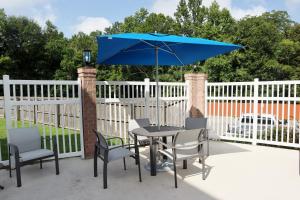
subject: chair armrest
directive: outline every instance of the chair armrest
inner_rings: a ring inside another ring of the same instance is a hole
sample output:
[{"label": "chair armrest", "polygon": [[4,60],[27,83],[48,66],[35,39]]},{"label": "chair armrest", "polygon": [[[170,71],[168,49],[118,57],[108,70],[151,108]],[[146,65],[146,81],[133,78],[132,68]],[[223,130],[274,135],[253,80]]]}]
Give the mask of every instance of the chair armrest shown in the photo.
[{"label": "chair armrest", "polygon": [[8,143],[9,149],[10,156],[9,154],[10,157],[11,153],[11,150],[12,148],[15,155],[15,157],[19,157],[19,150],[17,146],[17,145],[10,143]]},{"label": "chair armrest", "polygon": [[55,152],[59,151],[57,149],[57,141],[55,137],[52,138],[53,142],[53,151]]},{"label": "chair armrest", "polygon": [[206,139],[209,140],[209,133],[207,128],[205,131],[205,133]]},{"label": "chair armrest", "polygon": [[155,141],[159,144],[160,144],[168,148],[174,148],[172,146],[165,143],[160,140]]},{"label": "chair armrest", "polygon": [[174,149],[183,149],[191,147],[195,147],[204,143],[200,142],[197,142],[199,143],[190,144],[182,145],[177,145],[171,147]]},{"label": "chair armrest", "polygon": [[103,146],[97,142],[96,141],[95,146],[98,150],[99,149],[109,150],[109,149]]}]

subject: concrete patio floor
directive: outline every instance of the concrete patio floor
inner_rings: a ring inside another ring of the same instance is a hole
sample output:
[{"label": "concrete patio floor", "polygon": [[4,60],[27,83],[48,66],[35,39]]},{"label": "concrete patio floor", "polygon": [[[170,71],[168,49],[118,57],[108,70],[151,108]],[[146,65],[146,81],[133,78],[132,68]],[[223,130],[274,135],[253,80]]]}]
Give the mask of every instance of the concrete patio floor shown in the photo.
[{"label": "concrete patio floor", "polygon": [[[9,179],[7,170],[0,170],[0,184],[6,187],[0,193],[0,200],[41,200],[45,199],[84,200],[99,199],[103,200],[138,199],[189,200],[195,199],[200,200],[215,200],[219,199],[234,200],[281,200],[285,199],[292,200],[300,200],[300,179],[298,165],[299,151],[276,148],[224,142],[211,142],[211,155],[207,160],[207,166],[209,173],[206,180],[202,180],[202,172],[201,165],[195,161],[189,161],[187,170],[182,169],[182,163],[178,163],[178,189],[174,188],[173,172],[160,172],[154,177],[150,176],[148,172],[142,166],[142,183],[138,183],[138,171],[133,159],[127,159],[127,171],[123,171],[122,161],[116,161],[109,164],[108,169],[108,189],[104,190],[102,187],[102,163],[99,159],[99,178],[93,178],[93,164],[92,160],[83,160],[79,158],[70,158],[60,160],[61,175],[57,176],[55,174],[54,162],[48,162],[44,164],[44,168],[41,171],[38,164],[21,168],[23,185],[20,189],[16,187],[15,173],[13,173],[13,178]],[[142,149],[142,164],[143,166],[147,163],[148,149]]]}]

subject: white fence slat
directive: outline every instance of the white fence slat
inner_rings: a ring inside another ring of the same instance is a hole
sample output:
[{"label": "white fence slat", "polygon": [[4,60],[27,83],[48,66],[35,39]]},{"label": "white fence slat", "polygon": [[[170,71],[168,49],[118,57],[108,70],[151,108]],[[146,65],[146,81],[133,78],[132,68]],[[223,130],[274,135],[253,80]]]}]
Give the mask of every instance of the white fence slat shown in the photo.
[{"label": "white fence slat", "polygon": [[[281,142],[283,142],[284,132],[284,107],[286,106],[283,106],[285,102],[282,100],[282,119],[281,119],[283,123],[281,123]],[[285,84],[282,84],[282,97],[285,97]]]},{"label": "white fence slat", "polygon": [[[293,117],[294,115],[293,120],[293,143],[295,143],[296,131],[296,114],[297,116],[296,111],[296,101],[294,100],[293,103]],[[298,85],[294,84],[294,99],[295,99],[296,98],[297,90],[297,86]]]}]

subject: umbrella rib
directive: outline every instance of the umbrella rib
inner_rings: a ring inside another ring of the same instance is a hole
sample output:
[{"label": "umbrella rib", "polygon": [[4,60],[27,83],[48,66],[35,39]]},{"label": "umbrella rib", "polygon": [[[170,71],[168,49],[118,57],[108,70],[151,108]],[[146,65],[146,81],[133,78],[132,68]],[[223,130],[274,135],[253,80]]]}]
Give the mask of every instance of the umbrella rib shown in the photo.
[{"label": "umbrella rib", "polygon": [[[174,51],[164,42],[162,42],[173,54],[179,62],[180,62],[183,66],[184,64]],[[176,43],[176,45],[177,45],[177,44]]]},{"label": "umbrella rib", "polygon": [[154,49],[152,48],[140,48],[142,49],[138,49],[126,50],[121,51],[123,52],[132,52],[145,50]]},{"label": "umbrella rib", "polygon": [[166,52],[170,54],[175,54],[172,52],[164,49],[159,46],[156,46],[150,43],[145,41],[146,40],[141,40],[139,41],[143,42],[148,45],[154,48],[158,48],[158,49]]}]

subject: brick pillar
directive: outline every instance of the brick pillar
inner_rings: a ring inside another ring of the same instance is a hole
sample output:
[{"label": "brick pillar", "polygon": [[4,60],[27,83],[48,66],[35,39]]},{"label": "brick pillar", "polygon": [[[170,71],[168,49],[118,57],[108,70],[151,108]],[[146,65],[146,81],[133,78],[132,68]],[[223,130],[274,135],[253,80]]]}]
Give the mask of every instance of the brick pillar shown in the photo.
[{"label": "brick pillar", "polygon": [[78,76],[81,82],[81,87],[82,109],[82,118],[83,132],[84,154],[85,158],[90,158],[93,156],[94,150],[94,146],[96,139],[95,135],[93,131],[93,130],[97,128],[96,111],[96,69],[91,67],[81,67],[83,68],[78,68],[77,73],[78,71]]},{"label": "brick pillar", "polygon": [[192,117],[204,117],[205,115],[205,82],[208,78],[207,74],[201,73],[194,73],[190,74],[185,74],[185,81],[186,81],[188,85],[188,89],[187,93],[188,97],[187,110],[189,112],[189,116]]}]

